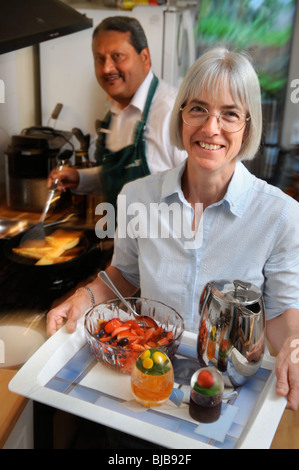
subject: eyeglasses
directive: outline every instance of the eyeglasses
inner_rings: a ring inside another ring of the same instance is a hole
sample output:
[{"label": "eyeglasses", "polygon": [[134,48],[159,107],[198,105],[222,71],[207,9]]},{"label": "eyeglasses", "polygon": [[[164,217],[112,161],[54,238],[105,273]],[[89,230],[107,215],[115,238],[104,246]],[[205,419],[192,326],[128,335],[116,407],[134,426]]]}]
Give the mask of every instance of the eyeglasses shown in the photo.
[{"label": "eyeglasses", "polygon": [[251,118],[244,115],[235,111],[229,110],[222,112],[218,115],[214,113],[209,113],[207,109],[197,104],[190,104],[180,108],[180,110],[182,113],[182,118],[185,123],[186,124],[192,127],[200,127],[205,124],[208,120],[208,116],[216,116],[219,127],[223,129],[224,131],[233,133],[241,131],[245,125]]}]

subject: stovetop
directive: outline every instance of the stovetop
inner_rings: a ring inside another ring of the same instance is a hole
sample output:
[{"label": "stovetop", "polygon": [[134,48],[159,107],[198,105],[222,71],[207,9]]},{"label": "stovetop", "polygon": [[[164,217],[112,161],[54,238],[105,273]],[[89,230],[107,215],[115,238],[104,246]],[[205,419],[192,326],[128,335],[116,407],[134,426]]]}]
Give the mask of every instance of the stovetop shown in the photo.
[{"label": "stovetop", "polygon": [[52,272],[48,270],[43,271],[32,266],[25,266],[15,263],[6,257],[4,247],[7,240],[0,240],[0,314],[15,310],[27,309],[33,311],[44,311],[49,309],[55,300],[61,297],[81,282],[87,279],[98,271],[105,268],[106,263],[111,253],[98,250],[91,250],[86,255],[83,262],[77,265],[71,264],[69,269],[59,270],[59,267]]}]

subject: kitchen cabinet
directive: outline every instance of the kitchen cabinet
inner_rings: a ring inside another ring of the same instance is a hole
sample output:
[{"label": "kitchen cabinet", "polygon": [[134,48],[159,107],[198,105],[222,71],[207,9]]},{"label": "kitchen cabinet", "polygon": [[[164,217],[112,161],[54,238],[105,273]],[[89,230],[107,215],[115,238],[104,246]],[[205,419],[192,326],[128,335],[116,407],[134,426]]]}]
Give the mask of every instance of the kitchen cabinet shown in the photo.
[{"label": "kitchen cabinet", "polygon": [[33,419],[33,404],[32,400],[29,400],[18,420],[5,443],[2,449],[33,449],[34,447]]},{"label": "kitchen cabinet", "polygon": [[13,393],[8,390],[8,384],[15,374],[15,370],[0,370],[0,398],[1,402],[0,413],[0,448],[5,449],[33,449],[34,443],[33,436],[33,402],[17,394]]}]

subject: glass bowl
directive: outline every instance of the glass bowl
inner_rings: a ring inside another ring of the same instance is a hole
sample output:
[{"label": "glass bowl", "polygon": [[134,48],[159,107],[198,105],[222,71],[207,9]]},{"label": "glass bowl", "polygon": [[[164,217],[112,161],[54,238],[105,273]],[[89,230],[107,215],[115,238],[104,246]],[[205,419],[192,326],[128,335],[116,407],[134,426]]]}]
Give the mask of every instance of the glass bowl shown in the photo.
[{"label": "glass bowl", "polygon": [[[147,344],[144,339],[132,341],[128,344],[124,345],[115,344],[120,335],[114,336],[109,339],[109,335],[105,333],[104,339],[99,337],[99,329],[103,328],[104,322],[114,319],[118,319],[122,324],[127,325],[131,323],[136,325],[135,317],[128,311],[126,307],[120,300],[116,299],[96,306],[86,314],[84,324],[85,333],[92,353],[100,362],[120,372],[130,374],[136,360],[142,351],[153,345],[150,339]],[[154,329],[155,333],[155,338],[160,338],[159,343],[157,346],[160,350],[165,352],[170,359],[174,356],[180,344],[184,328],[184,322],[182,317],[172,308],[160,302],[143,298],[125,298],[136,312],[141,315],[146,315],[154,319],[158,326],[161,334],[157,336],[158,331]],[[121,333],[122,339],[126,337],[126,332]],[[150,335],[149,327],[143,329]]]}]

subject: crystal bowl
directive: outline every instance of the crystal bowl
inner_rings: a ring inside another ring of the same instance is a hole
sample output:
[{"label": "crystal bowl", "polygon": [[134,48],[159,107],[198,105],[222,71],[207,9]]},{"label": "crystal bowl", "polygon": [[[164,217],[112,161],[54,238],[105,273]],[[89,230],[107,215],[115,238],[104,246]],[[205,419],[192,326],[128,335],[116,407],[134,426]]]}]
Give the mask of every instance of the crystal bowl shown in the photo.
[{"label": "crystal bowl", "polygon": [[[84,324],[85,333],[92,353],[100,362],[120,372],[130,374],[136,360],[142,351],[152,345],[151,340],[143,344],[145,336],[141,340],[137,339],[133,341],[131,336],[130,343],[123,345],[123,340],[119,345],[119,334],[109,339],[109,335],[105,332],[104,339],[99,337],[99,330],[102,329],[106,322],[116,319],[123,325],[128,325],[130,320],[134,326],[137,321],[124,304],[120,300],[116,299],[98,305],[93,308],[86,314]],[[180,344],[184,328],[184,322],[182,317],[172,308],[158,301],[141,298],[125,298],[136,312],[141,315],[146,315],[154,319],[160,330],[154,329],[153,339],[159,331],[161,332],[158,348],[166,353],[170,359],[174,356]],[[149,327],[144,327],[142,330],[150,334]],[[122,332],[122,339],[126,337],[126,332]]]}]

